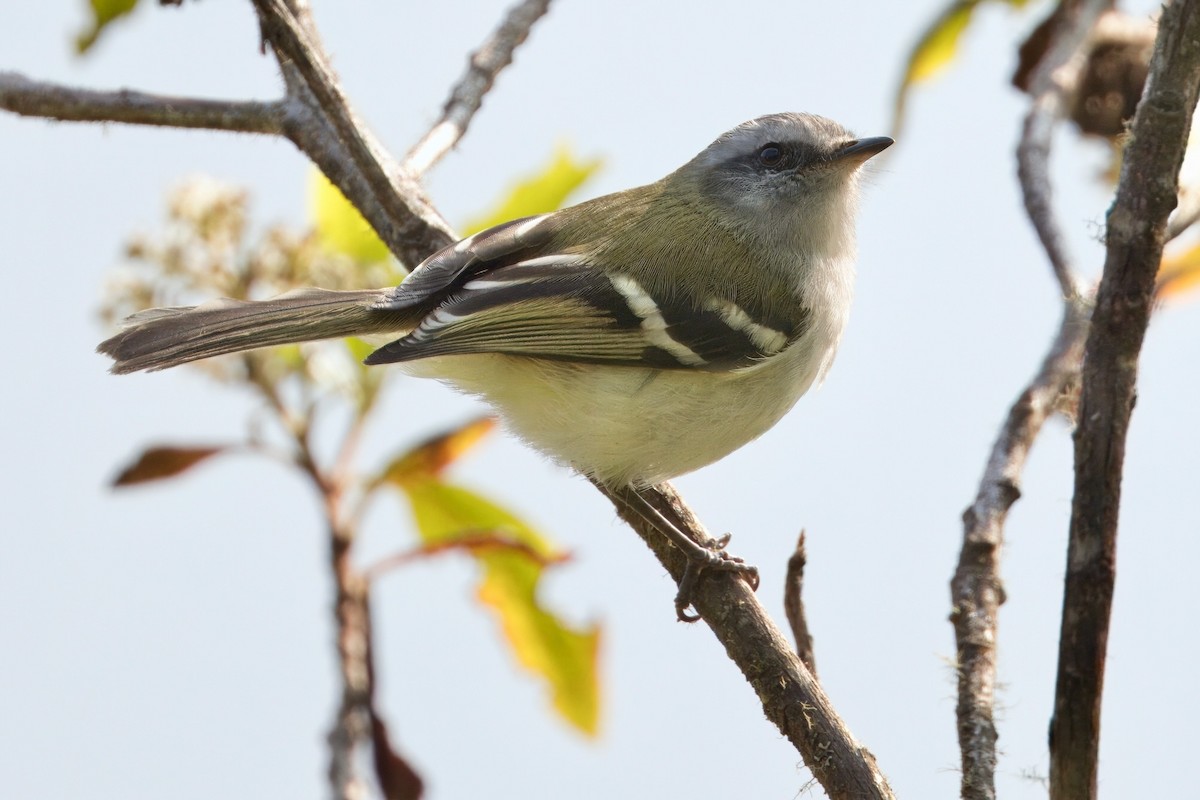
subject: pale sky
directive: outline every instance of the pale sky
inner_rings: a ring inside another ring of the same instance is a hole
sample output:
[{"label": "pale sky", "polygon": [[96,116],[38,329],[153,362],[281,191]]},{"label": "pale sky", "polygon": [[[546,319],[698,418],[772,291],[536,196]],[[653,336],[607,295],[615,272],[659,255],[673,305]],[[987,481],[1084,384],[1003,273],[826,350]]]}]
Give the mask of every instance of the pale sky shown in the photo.
[{"label": "pale sky", "polygon": [[[255,224],[305,223],[307,165],[290,144],[257,136],[53,124],[0,114],[0,224],[4,233],[6,379],[0,410],[7,501],[0,513],[0,783],[12,797],[98,798],[327,797],[325,743],[336,694],[324,533],[310,490],[277,466],[245,456],[213,462],[172,483],[113,494],[107,481],[146,443],[238,440],[256,403],[185,370],[117,379],[92,349],[105,333],[95,316],[102,286],[129,234],[161,227],[165,193],[185,176],[206,173],[251,190]],[[970,32],[956,68],[915,95],[899,143],[871,169],[863,197],[857,299],[838,360],[825,383],[763,439],[677,484],[711,530],[734,532],[731,549],[762,569],[761,598],[782,623],[782,571],[799,528],[810,534],[806,599],[822,681],[835,705],[903,798],[953,798],[958,791],[949,582],[958,555],[962,510],[973,500],[987,454],[1008,406],[1035,369],[1058,322],[1057,288],[1021,210],[1012,157],[1025,100],[1007,85],[1017,44],[1045,9],[1017,13],[988,6]],[[802,798],[810,776],[708,630],[675,622],[670,578],[591,486],[500,435],[457,467],[454,478],[507,504],[575,554],[543,587],[548,599],[572,619],[603,624],[604,724],[599,740],[583,740],[550,712],[541,686],[515,666],[489,617],[473,603],[474,568],[447,557],[383,578],[374,595],[382,705],[398,746],[425,777],[431,797]],[[890,99],[905,53],[941,3],[698,2],[600,3],[558,0],[499,82],[460,148],[431,175],[430,192],[455,224],[488,206],[513,178],[540,165],[560,140],[607,163],[586,196],[656,180],[741,120],[783,110],[820,112],[867,136],[888,133]],[[1108,797],[1177,796],[1193,785],[1195,620],[1200,444],[1193,407],[1200,392],[1200,306],[1195,299],[1163,307],[1148,333],[1127,459],[1116,596],[1104,709],[1101,790]],[[98,88],[130,87],[183,95],[271,98],[278,92],[273,60],[260,56],[250,3],[191,3],[164,10],[149,2],[83,60],[69,53],[84,3],[0,3],[0,70]],[[1054,420],[1037,443],[1009,522],[1003,570],[1009,599],[1000,616],[1000,792],[1004,798],[1042,798],[1044,774],[1072,481],[1070,431]],[[402,3],[316,3],[316,16],[349,95],[389,148],[401,154],[436,117],[450,85],[507,4],[490,0]],[[1056,140],[1056,203],[1074,257],[1094,276],[1103,256],[1096,239],[1110,195],[1096,180],[1102,151],[1066,132]],[[433,383],[406,380],[375,424],[367,454],[379,456],[479,413],[481,407]],[[412,541],[403,508],[374,513],[359,553],[364,562]]]}]

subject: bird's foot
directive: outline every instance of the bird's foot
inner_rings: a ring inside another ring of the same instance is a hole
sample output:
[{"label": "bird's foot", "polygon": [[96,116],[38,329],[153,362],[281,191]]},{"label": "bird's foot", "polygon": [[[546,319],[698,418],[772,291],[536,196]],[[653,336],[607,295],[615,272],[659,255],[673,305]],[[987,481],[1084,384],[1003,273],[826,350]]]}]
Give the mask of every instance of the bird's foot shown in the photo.
[{"label": "bird's foot", "polygon": [[739,557],[729,554],[725,549],[732,537],[728,533],[703,545],[693,543],[696,549],[684,548],[684,554],[687,560],[675,600],[676,615],[680,621],[692,623],[697,621],[701,618],[699,614],[689,610],[696,585],[701,575],[706,571],[728,572],[740,575],[753,590],[757,590],[759,583],[759,575],[757,567],[746,563]]}]

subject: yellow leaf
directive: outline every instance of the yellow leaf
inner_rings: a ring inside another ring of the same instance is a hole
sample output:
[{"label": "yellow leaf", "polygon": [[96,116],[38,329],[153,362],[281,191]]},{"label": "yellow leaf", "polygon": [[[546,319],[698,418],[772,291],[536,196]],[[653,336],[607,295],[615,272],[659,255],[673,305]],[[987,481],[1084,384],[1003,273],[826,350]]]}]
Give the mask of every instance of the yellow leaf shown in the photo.
[{"label": "yellow leaf", "polygon": [[947,66],[956,56],[960,37],[967,26],[979,0],[956,0],[929,28],[915,46],[910,56],[904,79],[904,85],[928,80]]},{"label": "yellow leaf", "polygon": [[[504,634],[520,664],[547,683],[554,707],[564,719],[588,736],[597,734],[599,719],[599,689],[597,659],[600,629],[593,625],[581,630],[573,628],[542,606],[537,597],[538,583],[543,571],[562,558],[544,537],[506,510],[468,490],[431,478],[407,481],[401,486],[412,506],[421,539],[427,544],[439,544],[459,538],[477,538],[480,531],[489,531],[526,547],[527,553],[516,547],[473,548],[469,550],[483,568],[483,577],[478,589],[478,598],[495,612]],[[530,557],[531,552],[542,558]]]},{"label": "yellow leaf", "polygon": [[523,666],[546,681],[549,686],[554,707],[563,718],[583,733],[592,736],[597,735],[599,722],[599,692],[597,658],[600,637],[598,626],[592,625],[583,630],[571,628],[541,606],[537,598],[537,584],[542,568],[510,551],[492,550],[478,556],[485,566],[484,578],[478,589],[478,598],[496,612],[506,637]]},{"label": "yellow leaf", "polygon": [[437,435],[430,438],[393,460],[384,471],[382,480],[403,487],[410,483],[417,482],[436,476],[471,449],[496,426],[492,417],[481,417],[452,430]]},{"label": "yellow leaf", "polygon": [[1184,251],[1164,256],[1159,269],[1156,288],[1156,294],[1159,299],[1179,295],[1200,285],[1200,245],[1194,245]]},{"label": "yellow leaf", "polygon": [[89,4],[92,12],[92,18],[88,28],[76,35],[75,46],[78,54],[83,54],[93,46],[106,27],[116,19],[132,12],[139,0],[90,0]]},{"label": "yellow leaf", "polygon": [[329,180],[324,174],[314,168],[311,174],[309,195],[310,199],[310,212],[319,240],[329,250],[349,257],[359,264],[376,263],[387,259],[390,254],[386,246],[359,212]]},{"label": "yellow leaf", "polygon": [[[898,131],[901,125],[908,93],[915,84],[928,80],[946,68],[957,55],[960,40],[970,21],[973,13],[983,0],[953,0],[924,32],[910,53],[903,77],[894,101],[893,131]],[[1008,5],[1017,8],[1024,6],[1028,0],[1000,0]]]},{"label": "yellow leaf", "polygon": [[466,236],[514,219],[557,210],[563,206],[567,198],[600,168],[602,161],[598,159],[578,161],[566,145],[558,145],[550,162],[544,169],[521,180],[513,186],[505,197],[493,210],[470,221],[464,228]]}]

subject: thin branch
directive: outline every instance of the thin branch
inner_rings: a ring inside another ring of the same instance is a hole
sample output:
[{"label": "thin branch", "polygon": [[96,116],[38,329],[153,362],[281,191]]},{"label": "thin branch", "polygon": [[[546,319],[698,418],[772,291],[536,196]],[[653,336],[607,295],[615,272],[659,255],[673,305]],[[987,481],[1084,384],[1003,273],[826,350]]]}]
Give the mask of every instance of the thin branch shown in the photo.
[{"label": "thin branch", "polygon": [[471,531],[460,532],[453,540],[421,544],[414,548],[381,558],[365,570],[365,577],[373,583],[385,573],[403,566],[435,556],[462,551],[477,554],[500,551],[524,557],[532,564],[542,567],[565,563],[571,559],[569,554],[544,554],[528,543],[495,530]]},{"label": "thin branch", "polygon": [[1044,247],[1065,301],[1062,324],[1038,373],[1013,404],[992,449],[974,503],[964,513],[964,540],[951,588],[958,671],[957,729],[962,767],[961,796],[966,800],[994,800],[997,757],[994,717],[998,610],[1004,599],[999,563],[1007,512],[1020,496],[1019,484],[1029,450],[1063,393],[1076,383],[1089,309],[1080,280],[1067,254],[1053,209],[1048,167],[1053,131],[1068,109],[1067,99],[1082,70],[1082,49],[1097,19],[1112,3],[1108,0],[1066,0],[1057,8],[1048,46],[1031,73],[1029,86],[1033,101],[1027,114],[1017,152],[1018,174],[1028,215]]},{"label": "thin branch", "polygon": [[169,127],[211,129],[245,133],[282,134],[284,113],[283,102],[229,101],[158,95],[129,90],[99,91],[82,89],[29,79],[18,72],[0,71],[0,108],[20,115],[65,121],[88,122],[112,122]]},{"label": "thin branch", "polygon": [[1050,731],[1051,800],[1083,800],[1096,797],[1101,701],[1115,571],[1117,528],[1125,443],[1135,398],[1138,361],[1153,304],[1156,274],[1160,263],[1168,216],[1176,204],[1178,177],[1200,88],[1200,0],[1177,0],[1166,5],[1161,18],[1145,91],[1134,117],[1114,203],[1107,216],[1107,251],[1083,366],[1079,424],[1075,442],[1075,487],[1072,507],[1054,715]]},{"label": "thin branch", "polygon": [[455,238],[449,225],[436,211],[420,186],[409,178],[397,179],[401,195],[409,210],[399,221],[392,216],[392,209],[377,200],[367,182],[306,87],[299,85],[295,92],[303,100],[287,103],[284,124],[284,135],[308,157],[359,211],[402,264],[412,267],[431,254],[453,242]]},{"label": "thin branch", "polygon": [[[878,769],[873,756],[854,739],[812,674],[805,668],[745,581],[728,573],[702,576],[693,595],[693,606],[720,641],[758,695],[767,716],[800,752],[804,761],[832,800],[885,800],[895,798],[884,776]],[[636,512],[626,507],[617,496],[601,487],[622,517],[640,535],[677,583],[682,579],[685,563],[682,553]],[[706,531],[668,483],[642,494],[664,515],[700,543],[711,541]]]},{"label": "thin branch", "polygon": [[1054,129],[1067,113],[1068,99],[1078,80],[1084,60],[1083,46],[1100,15],[1112,6],[1112,0],[1065,0],[1055,13],[1059,18],[1051,33],[1051,43],[1030,78],[1030,93],[1034,99],[1026,116],[1017,152],[1018,172],[1026,209],[1037,234],[1048,256],[1064,297],[1080,296],[1083,290],[1064,245],[1060,229],[1054,217],[1049,172],[1049,159]]},{"label": "thin branch", "polygon": [[804,572],[807,561],[805,532],[801,531],[794,553],[789,558],[786,571],[784,605],[786,616],[793,634],[797,654],[813,677],[817,677],[813,639],[808,627],[802,597]]},{"label": "thin branch", "polygon": [[961,796],[966,800],[993,800],[995,796],[994,778],[997,762],[994,714],[998,609],[1004,600],[999,564],[1007,512],[1020,495],[1019,483],[1029,453],[1045,422],[1077,383],[1091,306],[1077,298],[1065,300],[1063,321],[1041,369],[1013,404],[993,447],[974,503],[964,513],[964,542],[951,586],[958,675],[957,727],[962,763]]},{"label": "thin branch", "polygon": [[512,63],[514,50],[526,40],[532,27],[548,10],[550,0],[524,0],[508,11],[500,25],[470,57],[467,71],[453,88],[439,120],[408,153],[403,162],[403,168],[413,174],[420,174],[428,170],[453,148],[464,135],[474,115],[481,106],[484,95],[491,89],[500,71]]},{"label": "thin branch", "polygon": [[[289,98],[273,102],[227,101],[157,95],[127,90],[109,92],[81,89],[33,80],[14,72],[0,72],[0,108],[19,114],[66,121],[110,122],[284,135],[309,157],[354,204],[402,262],[411,266],[455,239],[448,224],[441,218],[413,179],[398,174],[396,181],[408,209],[397,222],[394,207],[381,204],[306,85],[300,79],[288,80]],[[297,74],[288,62],[280,65],[285,77]]]},{"label": "thin branch", "polygon": [[336,646],[342,690],[336,718],[328,736],[330,751],[328,775],[334,799],[347,800],[365,796],[365,788],[359,773],[357,758],[358,747],[372,740],[371,707],[370,635],[368,593],[369,585],[353,568],[350,562],[350,540],[334,527],[330,531],[332,565],[335,578],[336,594],[334,606],[336,629]]},{"label": "thin branch", "polygon": [[[252,0],[259,14],[262,33],[276,53],[286,77],[292,69],[303,79],[304,93],[293,76],[287,80],[289,95],[311,110],[311,114],[299,114],[296,123],[320,123],[308,128],[303,124],[287,125],[287,134],[361,210],[397,258],[411,268],[426,256],[454,241],[450,227],[433,208],[413,178],[400,169],[352,111],[308,19],[307,7],[301,4],[295,12],[285,0]],[[378,208],[383,213],[367,215],[367,210]]]},{"label": "thin branch", "polygon": [[356,165],[366,178],[378,201],[396,206],[396,188],[387,174],[377,145],[366,132],[365,127],[356,119],[319,43],[310,34],[310,27],[303,24],[284,0],[252,0],[259,13],[263,36],[275,50],[280,61],[288,60],[304,79],[319,108],[323,111]]},{"label": "thin branch", "polygon": [[1200,220],[1200,187],[1193,186],[1189,187],[1181,187],[1179,206],[1169,220],[1166,235],[1167,241],[1172,241],[1183,233]]}]

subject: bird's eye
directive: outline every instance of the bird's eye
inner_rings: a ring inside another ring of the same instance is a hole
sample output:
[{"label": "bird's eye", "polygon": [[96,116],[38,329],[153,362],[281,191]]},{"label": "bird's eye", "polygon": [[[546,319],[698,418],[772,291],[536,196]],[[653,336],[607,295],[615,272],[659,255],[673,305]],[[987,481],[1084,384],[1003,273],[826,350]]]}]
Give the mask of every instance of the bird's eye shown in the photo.
[{"label": "bird's eye", "polygon": [[783,153],[778,144],[771,143],[762,147],[758,154],[758,159],[760,164],[767,167],[777,167],[782,161],[783,157]]}]

